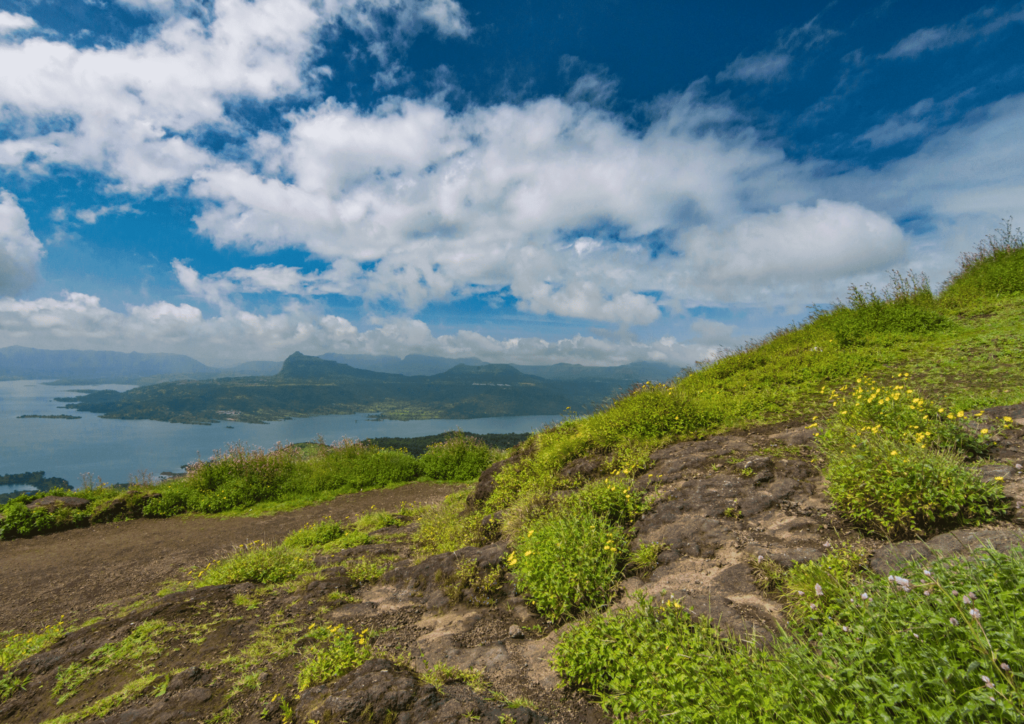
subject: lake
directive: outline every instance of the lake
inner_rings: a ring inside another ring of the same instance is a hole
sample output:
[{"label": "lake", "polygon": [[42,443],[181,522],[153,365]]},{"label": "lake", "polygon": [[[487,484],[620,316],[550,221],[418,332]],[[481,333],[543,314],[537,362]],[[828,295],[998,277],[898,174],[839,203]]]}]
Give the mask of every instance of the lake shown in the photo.
[{"label": "lake", "polygon": [[[75,390],[113,389],[123,391],[133,388],[129,385],[89,385],[53,386],[38,380],[0,381],[0,475],[44,470],[47,477],[64,478],[77,488],[86,474],[108,483],[123,483],[142,471],[158,475],[162,472],[180,472],[183,464],[206,458],[236,442],[268,449],[276,445],[315,440],[319,434],[328,442],[379,437],[414,437],[437,434],[456,429],[478,434],[531,432],[561,418],[547,415],[450,420],[417,420],[413,421],[371,420],[367,414],[308,417],[260,424],[222,423],[206,426],[143,420],[102,419],[98,414],[67,409],[53,398],[75,396]],[[55,415],[72,414],[82,419],[18,419],[20,415]],[[11,486],[0,486],[0,494],[18,490]]]}]

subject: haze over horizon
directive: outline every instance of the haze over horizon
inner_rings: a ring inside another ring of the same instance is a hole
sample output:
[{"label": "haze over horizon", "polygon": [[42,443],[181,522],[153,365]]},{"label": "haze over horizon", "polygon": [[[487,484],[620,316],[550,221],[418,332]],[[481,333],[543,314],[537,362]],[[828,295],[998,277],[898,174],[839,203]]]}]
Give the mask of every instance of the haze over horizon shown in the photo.
[{"label": "haze over horizon", "polygon": [[491,363],[615,365],[646,359],[681,366],[805,317],[808,306],[844,298],[849,284],[884,286],[890,269],[925,271],[936,290],[959,257],[1009,216],[1024,217],[1024,3],[798,2],[770,8],[752,1],[721,4],[570,2],[503,4],[446,0],[0,0],[0,212],[0,347],[183,353],[211,366],[282,359],[292,352],[475,357]]}]

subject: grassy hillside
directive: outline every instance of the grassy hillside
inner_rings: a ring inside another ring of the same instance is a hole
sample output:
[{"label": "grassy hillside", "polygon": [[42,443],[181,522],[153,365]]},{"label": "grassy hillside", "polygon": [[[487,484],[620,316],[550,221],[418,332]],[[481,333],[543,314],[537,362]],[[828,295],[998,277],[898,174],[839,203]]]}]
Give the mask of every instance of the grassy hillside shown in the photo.
[{"label": "grassy hillside", "polygon": [[[378,581],[439,588],[453,605],[476,605],[493,614],[520,601],[536,616],[535,654],[549,660],[562,685],[590,697],[619,722],[1024,722],[1024,618],[1024,554],[1020,550],[911,564],[882,576],[867,567],[870,554],[886,545],[983,523],[1013,527],[1002,475],[981,474],[993,451],[1021,437],[1019,419],[991,408],[1024,404],[1024,238],[1008,226],[984,242],[936,292],[919,275],[894,273],[886,289],[851,288],[848,300],[668,383],[643,385],[588,416],[574,416],[485,461],[497,461],[470,490],[417,514],[404,538],[392,520],[306,527],[280,545],[248,548],[177,584],[183,591],[247,580],[261,585],[235,605],[276,606],[282,623],[322,632],[322,638],[293,636],[279,694],[262,691],[239,677],[217,720],[234,721],[262,706],[274,722],[321,717],[317,696],[368,660],[377,674],[413,665],[418,652],[380,630],[331,629],[312,613],[296,613],[280,587],[313,591],[319,567],[340,559],[356,585],[344,596],[360,599]],[[825,479],[821,506],[800,518],[825,544],[795,563],[758,555],[731,566],[739,576],[752,579],[784,621],[762,642],[738,636],[722,620],[698,615],[676,600],[643,592],[644,577],[664,565],[661,546],[638,535],[655,518],[666,525],[704,494],[718,505],[697,522],[748,537],[755,534],[755,503],[772,489],[756,485],[771,455],[806,477],[820,467]],[[141,509],[149,515],[210,508],[238,513],[259,493],[274,499],[273,482],[284,457],[278,452],[199,467]],[[795,431],[807,438],[739,457],[707,450],[699,463],[709,470],[677,484],[674,498],[664,498],[656,463],[670,446],[725,444],[723,433],[754,429]],[[439,685],[458,680],[496,697],[483,672],[439,663],[419,674]],[[292,467],[287,480],[319,479],[327,490],[342,468],[318,457],[317,472]],[[33,639],[11,637],[0,648],[24,656],[53,644],[45,631]],[[432,447],[441,471],[467,442]],[[732,499],[709,483],[751,487],[750,497]],[[0,682],[0,698],[14,695],[21,682],[10,672]],[[368,721],[394,721],[396,713],[360,708]],[[157,680],[148,672],[130,696],[141,697]],[[2,654],[0,661],[12,673],[16,656]],[[500,721],[519,721],[520,714],[502,712]],[[724,464],[736,475],[715,478]],[[624,581],[641,590],[626,596]]]}]

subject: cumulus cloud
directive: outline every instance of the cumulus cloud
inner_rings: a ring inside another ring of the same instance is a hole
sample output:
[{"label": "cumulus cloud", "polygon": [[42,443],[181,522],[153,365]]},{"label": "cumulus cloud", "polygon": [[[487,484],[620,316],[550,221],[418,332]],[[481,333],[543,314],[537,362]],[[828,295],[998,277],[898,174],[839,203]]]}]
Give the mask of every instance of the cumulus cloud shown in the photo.
[{"label": "cumulus cloud", "polygon": [[[75,217],[80,221],[89,225],[95,224],[99,218],[109,214],[123,214],[127,213],[136,214],[142,214],[129,203],[125,203],[117,206],[102,206],[89,209],[80,209],[75,212]],[[57,221],[63,220],[63,214],[59,214],[60,218],[54,217]]]},{"label": "cumulus cloud", "polygon": [[649,343],[612,340],[580,335],[553,341],[537,338],[498,338],[464,330],[452,335],[435,335],[423,321],[406,318],[383,319],[363,332],[345,318],[321,312],[315,305],[290,304],[278,314],[259,315],[235,309],[208,318],[195,306],[161,301],[151,305],[127,305],[123,313],[105,307],[97,296],[66,291],[60,298],[21,300],[0,296],[0,323],[7,343],[44,347],[181,352],[182,348],[209,365],[229,365],[253,359],[282,359],[298,349],[306,354],[361,353],[403,356],[412,353],[452,357],[476,356],[486,361],[531,364],[577,363],[582,364],[623,364],[641,359],[682,366],[713,353],[712,344],[684,344],[669,336]]},{"label": "cumulus cloud", "polygon": [[37,266],[44,253],[43,246],[30,228],[27,216],[14,195],[6,191],[0,190],[0,295],[11,295],[16,294],[28,288],[34,280]]},{"label": "cumulus cloud", "polygon": [[[148,0],[133,0],[132,7],[167,14],[154,25],[150,36],[123,46],[78,48],[66,42],[37,37],[0,45],[0,66],[20,69],[0,82],[0,103],[13,111],[9,117],[10,136],[0,143],[0,167],[26,165],[38,171],[55,164],[98,171],[117,181],[122,189],[136,192],[185,182],[198,170],[215,164],[215,158],[196,141],[196,134],[212,128],[232,133],[241,131],[225,113],[225,102],[244,97],[261,103],[311,93],[310,62],[318,51],[318,39],[324,27],[339,21],[360,35],[385,59],[391,47],[429,26],[444,36],[465,36],[472,32],[459,5],[449,0],[219,0],[201,13],[170,12],[177,4]],[[25,18],[7,13],[0,17],[0,31],[26,22]]]},{"label": "cumulus cloud", "polygon": [[35,21],[30,17],[5,11],[0,11],[0,37],[13,34],[22,31],[30,30],[36,27]]}]

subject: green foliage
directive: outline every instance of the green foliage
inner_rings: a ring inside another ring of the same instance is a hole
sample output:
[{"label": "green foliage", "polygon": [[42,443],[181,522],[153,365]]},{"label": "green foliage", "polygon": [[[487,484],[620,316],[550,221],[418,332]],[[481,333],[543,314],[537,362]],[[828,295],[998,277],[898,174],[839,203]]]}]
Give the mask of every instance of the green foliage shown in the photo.
[{"label": "green foliage", "polygon": [[[372,438],[363,440],[363,444],[374,445],[381,448],[393,448],[405,450],[411,454],[418,457],[424,454],[430,446],[446,441],[453,435],[463,434],[457,431],[449,431],[436,435],[398,438],[390,437],[384,437]],[[492,448],[499,450],[515,447],[530,437],[529,433],[474,433],[470,436]]]},{"label": "green foliage", "polygon": [[565,633],[556,647],[552,665],[568,683],[596,695],[603,708],[621,721],[758,722],[769,724],[881,721],[897,724],[946,724],[950,722],[1021,721],[1024,716],[1024,689],[1019,680],[1024,664],[1024,621],[1018,604],[1024,594],[1024,555],[1019,549],[1008,554],[989,552],[972,560],[946,559],[927,570],[917,564],[888,580],[872,574],[853,576],[857,553],[834,555],[816,569],[804,568],[796,577],[814,571],[829,603],[798,618],[789,635],[782,633],[770,649],[722,637],[709,619],[693,620],[672,601],[658,606],[641,596],[633,605],[610,616],[590,618]]},{"label": "green foliage", "polygon": [[838,304],[828,312],[816,308],[812,317],[828,329],[840,347],[867,345],[874,335],[887,336],[913,334],[926,334],[940,329],[946,325],[947,321],[933,296],[926,275],[910,272],[905,276],[897,271],[892,271],[890,285],[879,294],[869,283],[862,288],[851,286],[847,304]]},{"label": "green foliage", "polygon": [[291,580],[312,570],[314,566],[310,556],[297,551],[287,546],[271,546],[259,540],[250,543],[239,545],[231,557],[208,564],[205,568],[194,573],[193,582],[198,586],[205,586],[250,581],[260,584],[275,584]]},{"label": "green foliage", "polygon": [[300,693],[312,686],[328,682],[341,676],[356,668],[369,658],[371,653],[370,638],[370,631],[366,629],[359,633],[349,627],[336,626],[332,627],[318,627],[309,632],[312,637],[325,641],[326,645],[316,650],[303,665],[298,676],[298,686]]},{"label": "green foliage", "polygon": [[347,575],[353,580],[360,583],[375,583],[391,568],[393,563],[399,557],[394,555],[379,555],[375,556],[360,556],[356,558],[350,558],[342,563],[346,570]]},{"label": "green foliage", "polygon": [[55,678],[55,683],[51,693],[58,706],[73,697],[81,685],[113,667],[125,663],[132,664],[141,672],[148,668],[146,661],[160,654],[163,649],[160,639],[176,632],[176,627],[162,620],[149,620],[138,625],[123,639],[102,645],[96,649],[82,662],[75,662],[59,670]]},{"label": "green foliage", "polygon": [[605,479],[588,484],[568,499],[564,505],[568,513],[575,511],[592,514],[602,518],[612,525],[628,528],[644,513],[650,509],[650,504],[646,497],[635,489],[631,480],[627,478]]},{"label": "green foliage", "polygon": [[288,535],[281,544],[286,546],[302,548],[319,548],[343,536],[345,531],[339,524],[328,517],[322,522],[314,524],[308,523],[298,530]]},{"label": "green foliage", "polygon": [[581,510],[577,512],[556,513],[538,521],[516,541],[507,559],[507,565],[515,573],[517,588],[543,617],[557,622],[607,604],[613,596],[613,586],[620,578],[622,568],[628,557],[629,537],[624,529],[589,511]]},{"label": "green foliage", "polygon": [[981,242],[973,253],[962,253],[958,268],[945,283],[942,295],[943,302],[954,308],[970,307],[993,297],[1024,293],[1024,235],[1019,228],[1014,231],[1011,219],[1004,221],[1004,226]]},{"label": "green foliage", "polygon": [[459,432],[441,442],[431,445],[419,459],[424,474],[432,479],[442,481],[456,481],[476,479],[482,471],[492,464],[494,456],[491,450],[487,445],[473,437]]},{"label": "green foliage", "polygon": [[63,617],[58,623],[47,626],[37,633],[23,634],[8,632],[0,632],[0,705],[17,691],[26,687],[30,677],[15,677],[12,672],[16,665],[25,659],[47,648],[67,632]]},{"label": "green foliage", "polygon": [[1004,510],[1000,486],[984,482],[962,462],[960,454],[985,450],[987,429],[980,436],[957,424],[966,414],[935,407],[904,386],[882,387],[859,383],[849,394],[831,393],[837,411],[823,434],[818,436],[819,444],[828,459],[829,496],[836,511],[853,524],[895,539],[930,532],[949,523],[986,523]]},{"label": "green foliage", "polygon": [[388,527],[404,525],[405,521],[385,511],[380,511],[372,510],[357,519],[353,526],[357,531],[370,532]]},{"label": "green foliage", "polygon": [[[449,601],[454,604],[464,601],[472,605],[493,605],[494,601],[493,597],[501,588],[502,571],[500,566],[496,565],[487,570],[480,572],[477,558],[466,557],[460,560],[452,574],[446,575],[439,569],[435,575],[435,580],[441,587]],[[470,596],[467,601],[464,596],[466,589],[470,589]]]},{"label": "green foliage", "polygon": [[816,560],[796,565],[781,575],[781,594],[787,605],[787,611],[791,620],[823,622],[839,615],[850,585],[861,569],[866,566],[868,558],[867,551],[857,546],[834,545],[828,554]]},{"label": "green foliage", "polygon": [[760,656],[756,649],[723,639],[710,620],[702,618],[695,622],[673,601],[658,606],[641,594],[629,607],[608,616],[594,616],[564,633],[555,649],[552,665],[566,683],[595,695],[603,708],[619,721],[734,722],[757,721],[753,714],[759,708],[761,693],[755,686]]},{"label": "green foliage", "polygon": [[478,546],[487,543],[487,532],[480,526],[484,513],[465,511],[468,491],[452,493],[439,505],[424,512],[419,519],[419,528],[413,535],[413,542],[421,553],[428,555],[445,552],[451,552],[469,546]]}]

